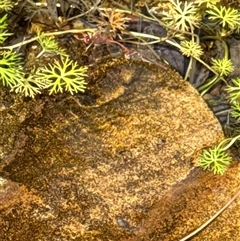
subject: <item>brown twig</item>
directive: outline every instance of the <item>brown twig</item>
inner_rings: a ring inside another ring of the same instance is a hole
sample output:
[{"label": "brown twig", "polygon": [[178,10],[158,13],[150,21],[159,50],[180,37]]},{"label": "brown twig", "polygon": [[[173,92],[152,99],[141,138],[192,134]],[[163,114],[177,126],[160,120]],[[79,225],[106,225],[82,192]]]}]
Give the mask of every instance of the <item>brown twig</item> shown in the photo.
[{"label": "brown twig", "polygon": [[180,240],[178,241],[185,241],[192,237],[201,231],[207,226],[215,219],[224,211],[234,202],[232,201],[235,201],[240,194],[240,188],[237,193],[230,199],[226,205],[222,207],[219,211],[203,224],[198,228],[191,233]]}]

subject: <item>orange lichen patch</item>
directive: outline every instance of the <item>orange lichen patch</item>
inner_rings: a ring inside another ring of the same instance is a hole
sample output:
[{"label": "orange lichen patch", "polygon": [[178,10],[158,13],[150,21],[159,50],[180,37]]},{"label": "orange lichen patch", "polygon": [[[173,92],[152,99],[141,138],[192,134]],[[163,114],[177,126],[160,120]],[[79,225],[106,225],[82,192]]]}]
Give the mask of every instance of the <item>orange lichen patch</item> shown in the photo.
[{"label": "orange lichen patch", "polygon": [[0,212],[5,215],[7,214],[11,216],[19,205],[26,211],[30,209],[31,209],[31,205],[35,204],[36,205],[43,205],[43,202],[40,197],[36,196],[33,192],[29,191],[24,185],[20,185],[17,183],[13,182],[10,180],[1,178],[0,195]]},{"label": "orange lichen patch", "polygon": [[24,187],[20,187],[19,184],[13,182],[9,180],[1,178],[0,193],[0,209],[4,209],[16,202],[16,200],[20,200],[19,199],[24,192]]}]

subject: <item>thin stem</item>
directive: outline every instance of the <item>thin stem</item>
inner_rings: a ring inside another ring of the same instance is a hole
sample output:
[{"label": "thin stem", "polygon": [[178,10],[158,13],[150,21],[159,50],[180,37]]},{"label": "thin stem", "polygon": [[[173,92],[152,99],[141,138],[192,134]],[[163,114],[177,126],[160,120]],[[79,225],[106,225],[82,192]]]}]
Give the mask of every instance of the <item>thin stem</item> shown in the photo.
[{"label": "thin stem", "polygon": [[[47,33],[42,33],[42,36],[54,36],[61,35],[69,33],[73,33],[74,34],[79,33],[90,32],[94,32],[97,30],[93,28],[89,28],[91,29],[73,29],[62,31],[53,32]],[[22,42],[9,46],[0,47],[0,49],[13,49],[19,47],[20,47],[27,44],[32,42],[38,40],[39,37],[34,37],[32,38],[31,38]]]},{"label": "thin stem", "polygon": [[187,70],[184,77],[184,80],[188,80],[187,79],[190,74],[192,66],[193,61],[193,57],[191,55],[189,62]]},{"label": "thin stem", "polygon": [[215,219],[225,210],[226,210],[228,206],[230,206],[233,202],[233,201],[237,199],[237,198],[240,194],[240,190],[238,190],[238,192],[230,199],[228,203],[224,206],[214,215],[206,222],[197,229],[185,237],[178,241],[185,241],[192,237],[201,231],[207,226]]},{"label": "thin stem", "polygon": [[[229,138],[224,141],[228,141],[231,140],[230,143],[223,148],[224,151],[228,149],[233,145],[236,140],[240,138],[240,135],[237,136],[233,137],[235,138]],[[221,142],[220,145],[222,145]]]},{"label": "thin stem", "polygon": [[[193,60],[195,60],[191,55],[190,58],[187,70],[185,74],[184,80],[188,80],[187,79],[190,75],[192,78],[195,70],[195,64],[197,64],[193,62],[197,62]],[[192,40],[193,42],[194,40],[194,30],[191,26]],[[197,38],[197,44],[199,44],[199,38]]]},{"label": "thin stem", "polygon": [[219,81],[219,77],[218,76],[214,76],[213,78],[208,79],[208,82],[206,84],[202,85],[198,88],[197,89],[201,94],[202,97],[213,85]]},{"label": "thin stem", "polygon": [[[93,6],[87,11],[83,13],[67,19],[67,22],[69,22],[77,18],[79,18],[86,15],[91,12],[95,10],[96,10],[97,6],[100,2],[100,0],[99,0],[93,5],[95,6]],[[88,7],[86,5],[85,3],[85,7]],[[82,1],[83,3],[85,2],[83,1]]]}]

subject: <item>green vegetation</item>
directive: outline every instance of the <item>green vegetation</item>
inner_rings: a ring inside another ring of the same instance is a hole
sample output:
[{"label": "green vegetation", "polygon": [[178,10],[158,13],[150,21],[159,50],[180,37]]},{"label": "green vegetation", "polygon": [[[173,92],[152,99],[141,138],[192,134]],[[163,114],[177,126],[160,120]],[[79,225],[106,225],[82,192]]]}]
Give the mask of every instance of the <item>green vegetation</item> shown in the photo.
[{"label": "green vegetation", "polygon": [[[192,78],[197,60],[214,73],[212,77],[208,79],[198,87],[199,92],[203,95],[207,93],[217,82],[224,81],[226,85],[226,89],[229,94],[229,102],[232,103],[231,115],[238,120],[240,120],[240,104],[239,99],[240,83],[239,78],[232,80],[232,84],[225,79],[234,69],[233,63],[229,58],[228,47],[226,43],[226,38],[234,33],[239,33],[240,11],[231,7],[222,6],[219,1],[201,0],[197,0],[193,2],[185,2],[177,0],[170,0],[163,4],[159,4],[159,8],[150,9],[148,8],[152,21],[157,21],[169,31],[173,37],[167,36],[166,42],[176,47],[181,51],[183,55],[190,57],[190,61],[188,69],[185,76],[185,79]],[[216,146],[207,150],[204,150],[199,158],[198,164],[205,170],[206,169],[212,170],[214,174],[223,174],[227,168],[231,161],[231,157],[227,151],[232,144],[240,138],[240,136],[236,136],[224,140]],[[201,59],[203,52],[199,43],[204,40],[209,40],[213,41],[218,40],[222,45],[225,52],[223,58],[217,59],[212,58],[211,66]],[[195,34],[197,32],[204,32],[203,36]]]},{"label": "green vegetation", "polygon": [[8,33],[7,30],[7,24],[6,22],[7,18],[7,14],[5,14],[0,20],[0,44],[1,44],[5,41],[7,37],[11,35],[11,33]]},{"label": "green vegetation", "polygon": [[[114,0],[110,1],[114,8],[104,7],[100,0],[96,1],[80,1],[81,7],[68,5],[77,11],[82,10],[78,14],[68,17],[62,6],[60,6],[63,15],[59,17],[56,10],[51,11],[44,6],[41,1],[27,1],[25,9],[30,14],[24,18],[30,21],[35,17],[51,18],[55,25],[47,31],[43,29],[38,30],[30,37],[13,45],[4,44],[12,34],[8,29],[8,12],[19,4],[6,0],[2,0],[0,7],[2,14],[0,21],[0,80],[3,85],[9,87],[13,91],[32,98],[46,90],[51,94],[66,92],[72,94],[85,91],[86,86],[87,66],[80,66],[69,57],[66,50],[60,47],[55,37],[59,35],[74,34],[82,35],[79,39],[85,42],[87,50],[96,44],[109,43],[117,44],[122,47],[123,51],[128,51],[124,44],[129,43],[139,45],[146,45],[151,49],[152,44],[164,42],[179,49],[182,54],[190,58],[189,65],[184,78],[191,81],[196,68],[196,62],[201,62],[213,75],[198,86],[198,90],[202,96],[207,93],[219,81],[224,81],[232,108],[230,112],[235,119],[240,121],[240,77],[229,81],[225,79],[234,69],[233,63],[229,57],[229,51],[226,42],[227,37],[240,32],[240,11],[232,7],[223,6],[219,0],[203,0],[187,1],[175,0],[161,1],[153,6],[146,3],[144,5],[145,11],[144,15],[140,10],[140,6],[134,5],[135,1],[131,1],[131,7],[124,6]],[[199,160],[199,165],[206,169],[210,169],[216,174],[223,174],[232,159],[226,151],[231,145],[226,145],[227,141],[231,144],[240,138],[238,136],[224,140],[217,146],[208,150],[204,150]],[[42,47],[36,58],[41,58],[46,54],[51,54],[55,60],[46,66],[35,69],[28,73],[24,72],[24,57],[18,52],[21,47],[35,41]],[[127,30],[128,22],[139,20],[157,24],[165,28],[168,36],[162,37],[149,33]],[[203,51],[200,43],[204,41],[217,41],[223,45],[224,54],[223,58],[214,58],[208,63],[202,60]],[[63,26],[75,19],[80,19],[77,26],[63,31]]]},{"label": "green vegetation", "polygon": [[199,163],[201,167],[205,170],[205,169],[209,169],[213,171],[214,174],[223,174],[227,168],[227,167],[230,163],[232,159],[230,155],[226,152],[234,143],[234,142],[240,138],[240,135],[239,135],[232,138],[227,138],[225,139],[220,143],[216,146],[207,150],[208,149],[203,150],[203,151],[199,159]]},{"label": "green vegetation", "polygon": [[13,8],[14,4],[12,0],[4,0],[0,2],[2,3],[1,4],[0,9],[2,10],[9,11]]},{"label": "green vegetation", "polygon": [[[63,48],[60,48],[52,35],[45,35],[38,31],[35,36],[30,42],[36,40],[38,41],[42,49],[42,51],[38,54],[37,58],[41,57],[45,53],[55,53],[61,56],[59,58],[54,60],[54,64],[47,67],[40,68],[36,71],[32,73],[24,74],[23,67],[23,58],[20,53],[15,52],[12,48],[8,46],[2,47],[2,51],[0,51],[0,80],[3,86],[9,86],[13,92],[25,94],[23,96],[34,98],[37,94],[41,94],[43,89],[48,89],[50,94],[66,91],[72,94],[78,92],[83,92],[86,87],[85,77],[87,76],[87,67],[83,66],[79,67],[77,63],[70,60]],[[4,44],[8,36],[13,35],[7,31],[7,13],[0,20],[0,44]],[[10,10],[13,6],[12,2],[4,0],[0,8],[3,10]]]},{"label": "green vegetation", "polygon": [[8,50],[9,51],[4,51],[0,52],[0,77],[3,84],[4,85],[9,86],[12,88],[16,85],[23,79],[23,74],[24,76],[21,66],[21,55],[15,52]]},{"label": "green vegetation", "polygon": [[86,75],[87,67],[78,67],[77,63],[72,61],[67,57],[61,57],[61,62],[55,60],[55,62],[52,66],[50,63],[48,67],[44,67],[39,69],[36,74],[36,79],[40,82],[45,82],[45,88],[50,88],[49,93],[49,94],[66,91],[71,93],[72,94],[79,92],[83,92],[86,87],[85,88],[86,82],[85,84],[84,77],[88,75]]},{"label": "green vegetation", "polygon": [[49,53],[54,52],[52,53],[57,53],[63,56],[64,55],[66,56],[65,50],[59,47],[57,42],[55,40],[53,36],[44,36],[39,30],[37,33],[37,40],[41,46],[42,47],[42,51],[38,54],[37,58],[38,58],[45,53]]}]

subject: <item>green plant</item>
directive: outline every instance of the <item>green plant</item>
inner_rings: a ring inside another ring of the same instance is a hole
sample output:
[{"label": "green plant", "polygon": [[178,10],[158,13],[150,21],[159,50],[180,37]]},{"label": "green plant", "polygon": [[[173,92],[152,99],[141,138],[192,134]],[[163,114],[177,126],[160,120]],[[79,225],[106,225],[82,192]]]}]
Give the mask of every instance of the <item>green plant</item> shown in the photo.
[{"label": "green plant", "polygon": [[38,79],[37,79],[35,75],[30,75],[27,77],[23,78],[15,85],[11,88],[11,91],[13,91],[16,93],[20,93],[27,97],[29,96],[29,97],[33,98],[37,95],[35,94],[40,94],[43,88],[44,89],[46,87],[46,83]]},{"label": "green plant", "polygon": [[216,26],[220,24],[223,28],[227,28],[231,30],[234,30],[237,26],[239,24],[240,16],[238,10],[235,9],[230,7],[226,7],[221,5],[212,5],[210,9],[207,9],[207,14],[209,14],[209,19],[215,21]]},{"label": "green plant", "polygon": [[240,121],[240,78],[234,78],[236,79],[232,79],[231,84],[229,84],[226,88],[226,90],[229,95],[229,99],[231,106],[230,112],[231,116],[235,118],[236,120]]},{"label": "green plant", "polygon": [[71,61],[68,56],[61,56],[60,61],[54,60],[54,64],[50,64],[46,67],[39,68],[37,72],[30,74],[26,77],[23,72],[21,67],[21,59],[20,54],[10,51],[5,51],[1,53],[4,57],[0,61],[0,78],[4,85],[10,86],[12,91],[16,93],[21,93],[32,98],[41,93],[43,89],[48,89],[50,94],[66,91],[72,94],[79,92],[83,92],[86,87],[85,77],[87,76],[87,67],[79,67],[76,62]]},{"label": "green plant", "polygon": [[234,69],[233,63],[232,63],[231,59],[225,58],[221,59],[212,59],[212,65],[213,63],[212,67],[219,75],[220,76],[226,76],[231,73]]},{"label": "green plant", "polygon": [[2,0],[0,5],[0,9],[3,10],[8,11],[12,9],[14,5],[14,3],[10,0]]},{"label": "green plant", "polygon": [[[49,89],[49,94],[66,91],[72,94],[80,91],[84,91],[86,87],[85,76],[86,78],[87,67],[78,67],[76,62],[69,59],[64,50],[58,47],[58,45],[53,36],[69,32],[67,31],[64,32],[50,33],[51,34],[38,32],[37,36],[13,46],[0,47],[1,51],[0,52],[0,80],[4,86],[8,86],[16,93],[21,93],[27,96],[34,98],[37,94],[41,93],[43,89]],[[24,73],[23,68],[22,58],[21,54],[11,50],[11,49],[15,48],[34,41],[36,40],[39,42],[43,50],[36,56],[39,57],[45,52],[55,52],[61,55],[60,62],[55,60],[54,64],[47,67],[40,68],[36,73]],[[5,14],[0,20],[0,44],[3,43],[10,34],[7,30],[7,15]],[[70,30],[70,32],[83,32],[86,30]],[[9,48],[10,50],[4,50]],[[89,29],[88,31],[93,31]]]},{"label": "green plant", "polygon": [[169,26],[173,26],[176,30],[184,32],[191,30],[192,30],[196,27],[198,27],[201,19],[201,17],[199,14],[197,6],[194,2],[190,2],[186,1],[184,2],[177,0],[170,0],[168,1],[172,4],[168,7],[170,8],[169,12],[165,12],[166,16],[165,15],[163,19],[167,24]]},{"label": "green plant", "polygon": [[[239,17],[240,15],[238,10],[230,7],[227,8],[219,4],[217,4],[218,0],[213,1],[207,0],[198,0],[194,2],[181,2],[178,0],[169,0],[171,4],[168,11],[160,12],[159,15],[163,15],[163,19],[167,27],[171,29],[173,28],[182,33],[181,38],[185,35],[185,39],[180,45],[175,41],[166,41],[169,43],[179,48],[184,55],[191,57],[188,70],[185,79],[192,76],[190,72],[194,72],[195,68],[195,61],[191,60],[194,58],[203,64],[215,74],[214,78],[208,80],[199,87],[199,90],[204,94],[217,82],[233,71],[233,65],[231,61],[228,57],[228,48],[223,38],[231,33],[238,28]],[[202,28],[207,32],[215,33],[215,35],[205,36],[201,39],[216,39],[221,41],[225,50],[225,55],[223,59],[212,59],[213,66],[211,67],[200,60],[200,55],[201,55],[199,43],[199,37],[193,32],[197,28]],[[219,28],[219,23],[221,27]],[[201,20],[204,19],[204,22]]]},{"label": "green plant", "polygon": [[204,5],[204,8],[209,8],[219,3],[221,1],[219,0],[196,0],[197,1],[195,1],[197,5],[198,3],[198,6]]},{"label": "green plant", "polygon": [[234,66],[231,60],[231,59],[228,58],[228,48],[225,41],[222,41],[225,50],[225,54],[224,58],[220,59],[216,59],[212,58],[212,65],[211,69],[212,71],[215,75],[212,77],[206,80],[206,82],[202,84],[198,87],[198,91],[200,92],[202,96],[210,90],[212,86],[216,84],[219,80],[223,80],[226,84],[227,83],[225,79],[223,79],[223,76],[227,76],[229,74],[234,70]]},{"label": "green plant", "polygon": [[210,149],[204,149],[200,157],[199,164],[204,170],[208,169],[212,171],[213,171],[214,174],[223,174],[227,168],[231,161],[231,158],[222,147],[218,145]]},{"label": "green plant", "polygon": [[223,174],[226,170],[232,159],[230,155],[226,152],[234,143],[236,140],[240,138],[240,134],[237,137],[224,139],[223,141],[216,146],[212,148],[208,149],[204,149],[198,160],[199,166],[200,166],[205,170],[207,169],[213,171],[214,174]]},{"label": "green plant", "polygon": [[[159,11],[155,10],[148,10],[152,17],[152,20],[157,21],[153,12],[163,19],[163,23],[159,21],[160,24],[170,30],[174,37],[183,40],[180,45],[176,40],[167,39],[166,42],[180,49],[183,54],[190,57],[189,66],[184,79],[190,78],[191,82],[194,74],[196,62],[193,58],[195,59],[204,65],[216,75],[213,78],[208,80],[199,87],[199,91],[204,95],[217,81],[222,80],[226,82],[223,76],[227,75],[234,69],[228,54],[228,48],[225,42],[224,37],[230,32],[237,29],[237,23],[239,19],[239,12],[232,8],[226,8],[218,4],[219,0],[209,1],[211,0],[199,0],[192,2],[187,1],[183,2],[176,0],[169,0],[165,9],[169,8],[169,10]],[[212,67],[200,59],[201,54],[200,37],[194,33],[198,31],[197,29],[206,31],[206,33],[210,32],[212,35],[201,37],[201,40],[209,39],[214,40],[215,39],[221,41],[225,50],[225,57],[221,60],[212,60],[213,65]],[[220,27],[216,27],[216,23],[221,23],[221,35],[219,31]],[[224,31],[226,35],[222,35]]]},{"label": "green plant", "polygon": [[192,40],[189,41],[185,40],[181,42],[181,45],[180,50],[182,53],[184,55],[188,57],[200,58],[200,57],[203,53],[201,46],[194,41]]},{"label": "green plant", "polygon": [[20,82],[23,78],[24,74],[21,66],[22,62],[22,58],[21,55],[15,52],[11,51],[7,50],[9,51],[4,51],[0,52],[0,80],[4,86],[8,86],[12,88]]},{"label": "green plant", "polygon": [[40,32],[37,32],[37,40],[41,46],[42,47],[42,51],[38,54],[37,58],[38,58],[46,52],[50,52],[57,53],[62,55],[66,55],[64,49],[60,48],[57,43],[53,36],[46,36]]},{"label": "green plant", "polygon": [[[20,83],[23,78],[24,74],[21,66],[22,66],[22,55],[14,51],[9,50],[5,50],[0,52],[0,80],[3,86],[8,86],[12,88],[19,83]],[[8,32],[7,27],[8,27],[7,20],[7,13],[0,18],[0,44],[3,44],[5,40],[6,40],[8,36],[12,35],[12,34]],[[1,3],[0,9],[6,10],[10,10],[13,6],[13,2],[5,0]]]},{"label": "green plant", "polygon": [[8,36],[13,35],[7,31],[7,26],[8,26],[6,21],[7,19],[7,14],[5,14],[0,20],[0,44],[1,44],[5,41]]},{"label": "green plant", "polygon": [[237,102],[233,104],[232,103],[230,112],[232,116],[233,117],[238,120],[240,120],[240,103],[238,102]]},{"label": "green plant", "polygon": [[230,102],[234,102],[235,101],[240,100],[240,78],[234,78],[236,79],[232,79],[232,84],[231,84],[226,87],[226,91],[228,92],[230,98]]},{"label": "green plant", "polygon": [[61,56],[60,61],[54,60],[54,64],[50,64],[46,67],[39,68],[36,74],[36,79],[45,83],[45,88],[49,89],[49,94],[66,91],[71,93],[72,94],[79,92],[83,92],[85,90],[86,86],[85,78],[87,75],[87,67],[79,67],[77,63],[70,60],[68,56],[66,57]]}]

